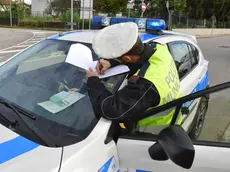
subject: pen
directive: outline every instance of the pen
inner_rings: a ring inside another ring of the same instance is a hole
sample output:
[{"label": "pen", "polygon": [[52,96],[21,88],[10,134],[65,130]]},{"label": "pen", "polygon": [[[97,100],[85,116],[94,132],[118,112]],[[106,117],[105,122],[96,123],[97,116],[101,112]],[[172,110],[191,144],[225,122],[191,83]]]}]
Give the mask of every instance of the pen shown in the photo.
[{"label": "pen", "polygon": [[100,57],[98,61],[99,63],[99,70],[101,70],[102,66],[101,67]]}]

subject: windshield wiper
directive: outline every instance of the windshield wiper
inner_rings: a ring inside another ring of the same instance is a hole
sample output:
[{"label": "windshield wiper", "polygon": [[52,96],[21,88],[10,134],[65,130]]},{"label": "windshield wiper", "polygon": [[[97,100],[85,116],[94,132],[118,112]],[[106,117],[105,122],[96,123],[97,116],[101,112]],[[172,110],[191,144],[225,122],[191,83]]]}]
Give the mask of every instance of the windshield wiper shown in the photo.
[{"label": "windshield wiper", "polygon": [[[17,110],[16,109],[12,104],[4,100],[0,99],[0,103],[13,110],[15,113],[24,123],[36,136],[48,146],[56,147],[57,145],[52,142],[41,130],[36,127],[34,123],[29,122],[24,119],[21,115],[22,114],[34,120],[36,120],[36,117],[32,117],[34,116],[26,113],[21,113]],[[10,122],[14,122],[11,124],[18,121],[8,121]],[[21,108],[20,111],[22,112]]]},{"label": "windshield wiper", "polygon": [[16,105],[13,105],[2,98],[0,98],[0,103],[5,105],[7,107],[12,109],[12,107],[16,109],[17,109],[17,111],[21,113],[23,115],[28,117],[33,120],[36,120],[36,116],[20,108],[15,106]]}]

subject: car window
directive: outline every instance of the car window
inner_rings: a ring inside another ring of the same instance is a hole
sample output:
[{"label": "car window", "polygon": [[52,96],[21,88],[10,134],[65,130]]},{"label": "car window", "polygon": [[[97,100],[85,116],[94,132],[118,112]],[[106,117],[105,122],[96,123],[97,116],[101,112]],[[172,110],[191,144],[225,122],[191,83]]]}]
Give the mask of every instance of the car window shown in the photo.
[{"label": "car window", "polygon": [[189,46],[191,49],[191,53],[193,64],[193,66],[197,65],[199,60],[199,53],[196,47],[190,44]]},{"label": "car window", "polygon": [[177,42],[175,43],[170,43],[169,46],[170,51],[174,59],[178,72],[180,78],[182,78],[186,75],[198,64],[198,60],[197,59],[198,53],[197,49],[193,46],[187,43],[183,42]]}]

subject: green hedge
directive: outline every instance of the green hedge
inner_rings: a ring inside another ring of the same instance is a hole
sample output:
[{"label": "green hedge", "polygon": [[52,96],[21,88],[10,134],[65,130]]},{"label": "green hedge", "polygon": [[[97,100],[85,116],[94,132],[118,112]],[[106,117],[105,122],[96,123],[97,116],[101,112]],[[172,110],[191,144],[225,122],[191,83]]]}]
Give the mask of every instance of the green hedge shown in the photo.
[{"label": "green hedge", "polygon": [[39,28],[41,27],[42,29],[44,26],[44,22],[40,21],[36,21],[30,20],[32,21],[21,21],[19,22],[19,26],[25,27],[24,26],[26,27]]},{"label": "green hedge", "polygon": [[[56,28],[65,29],[65,22],[57,22],[49,21],[45,22],[47,21],[37,20],[22,20],[24,21],[20,21],[19,24],[20,27],[24,27],[39,28]],[[89,21],[90,20],[86,19],[84,21],[84,29],[88,29],[89,27]],[[82,29],[82,25],[83,21],[81,20],[78,22],[77,22],[79,26],[79,28],[73,28],[76,29]],[[71,27],[69,26],[68,25],[66,29],[68,29]]]}]

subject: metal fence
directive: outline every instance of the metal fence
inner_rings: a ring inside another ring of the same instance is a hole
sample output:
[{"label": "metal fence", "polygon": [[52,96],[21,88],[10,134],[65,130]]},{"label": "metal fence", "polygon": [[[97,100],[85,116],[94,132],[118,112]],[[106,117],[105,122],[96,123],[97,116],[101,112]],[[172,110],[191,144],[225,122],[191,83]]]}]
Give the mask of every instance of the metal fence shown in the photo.
[{"label": "metal fence", "polygon": [[172,15],[171,20],[171,26],[174,28],[230,28],[230,20],[226,21],[217,21],[210,18],[206,19],[192,19],[185,15]]},{"label": "metal fence", "polygon": [[[46,12],[38,11],[34,11],[30,13],[24,13],[23,15],[18,12],[13,12],[13,16],[14,20],[13,24],[16,25],[22,23],[21,25],[22,27],[25,23],[28,27],[31,23],[32,26],[41,27],[55,27],[64,29],[68,29],[69,27],[69,23],[71,20],[71,13],[68,9],[65,13],[61,14],[58,16],[47,14]],[[190,18],[186,15],[179,15],[173,14],[171,17],[171,27],[174,28],[230,28],[230,20],[228,21],[214,21],[211,19],[192,19]],[[74,13],[74,23],[76,23],[75,28],[75,29],[79,29],[83,27],[86,29],[90,28],[89,19],[85,19],[84,22],[82,22],[79,10],[75,10]],[[0,12],[0,19],[3,18],[9,18],[9,14],[6,12]],[[101,14],[93,10],[93,15],[90,17],[99,15]],[[157,18],[161,17],[162,19],[162,16],[158,15],[160,16],[143,16],[146,17]],[[168,26],[168,17],[166,13],[165,18],[164,18]],[[130,17],[140,17],[138,14],[138,16],[133,13],[134,14]],[[126,17],[128,13],[123,13],[123,16]],[[8,22],[2,20],[4,24],[8,24]]]}]

